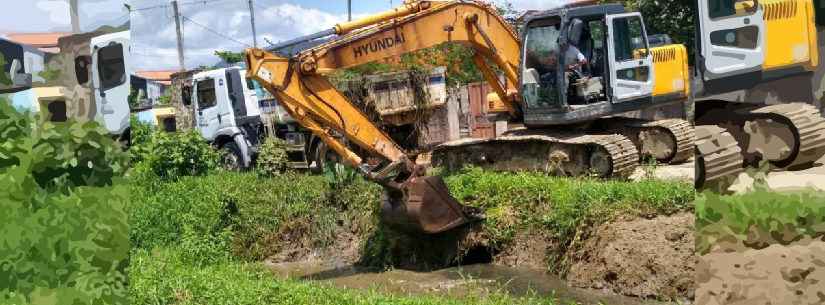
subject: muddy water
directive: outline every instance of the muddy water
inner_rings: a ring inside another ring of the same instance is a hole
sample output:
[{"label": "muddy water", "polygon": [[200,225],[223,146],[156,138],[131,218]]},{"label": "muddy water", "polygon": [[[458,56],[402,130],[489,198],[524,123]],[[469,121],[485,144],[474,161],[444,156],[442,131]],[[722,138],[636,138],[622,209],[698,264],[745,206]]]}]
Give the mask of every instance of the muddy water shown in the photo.
[{"label": "muddy water", "polygon": [[429,272],[422,272],[402,270],[394,270],[377,272],[358,267],[348,266],[336,266],[315,262],[302,262],[300,263],[267,263],[268,267],[276,274],[282,277],[295,279],[324,281],[338,287],[354,289],[376,289],[381,292],[398,295],[409,295],[432,294],[452,297],[475,296],[482,296],[492,292],[508,293],[513,296],[554,296],[564,301],[575,301],[583,305],[594,304],[626,305],[659,304],[671,304],[654,301],[645,301],[635,298],[614,295],[601,291],[572,288],[559,278],[540,271],[482,264],[450,268]]}]

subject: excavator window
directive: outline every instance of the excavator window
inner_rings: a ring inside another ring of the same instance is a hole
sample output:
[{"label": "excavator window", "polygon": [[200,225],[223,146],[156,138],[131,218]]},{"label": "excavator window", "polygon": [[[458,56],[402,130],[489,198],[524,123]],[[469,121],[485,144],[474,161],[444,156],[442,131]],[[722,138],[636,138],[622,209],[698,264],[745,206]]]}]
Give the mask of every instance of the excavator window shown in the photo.
[{"label": "excavator window", "polygon": [[738,16],[750,15],[756,10],[758,1],[754,0],[704,0],[708,2],[708,17],[712,19],[717,19]]},{"label": "excavator window", "polygon": [[561,32],[559,18],[549,18],[549,19],[532,22],[527,28],[525,38],[523,73],[522,79],[524,96],[528,108],[554,108],[561,107],[561,103],[557,85],[558,81],[558,70],[560,66],[561,49],[559,43]]},{"label": "excavator window", "polygon": [[[646,37],[644,35],[644,27],[642,21],[639,17],[630,17],[626,18],[613,19],[613,35],[615,50],[615,61],[620,62],[636,60],[647,56],[649,53]],[[647,81],[649,77],[649,68],[645,66],[618,70],[616,78],[635,81]]]}]

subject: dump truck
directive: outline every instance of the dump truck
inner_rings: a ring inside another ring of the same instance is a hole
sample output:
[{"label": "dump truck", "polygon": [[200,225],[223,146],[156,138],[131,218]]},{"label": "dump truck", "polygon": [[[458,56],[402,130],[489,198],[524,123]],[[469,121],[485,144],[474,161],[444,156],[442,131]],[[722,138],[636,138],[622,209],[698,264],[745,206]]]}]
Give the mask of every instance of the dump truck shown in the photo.
[{"label": "dump truck", "polygon": [[[531,15],[526,21],[521,36],[489,4],[476,1],[408,1],[396,9],[357,20],[336,25],[331,29],[280,43],[266,50],[254,48],[246,50],[247,75],[275,96],[291,116],[336,152],[344,162],[357,169],[368,179],[384,186],[381,216],[386,223],[401,230],[434,234],[447,231],[472,221],[476,214],[450,196],[446,186],[440,178],[426,175],[426,169],[416,163],[417,155],[404,149],[331,84],[327,75],[337,70],[389,58],[450,42],[463,44],[475,50],[474,61],[495,93],[489,101],[491,109],[522,123],[525,127],[492,139],[445,143],[434,150],[433,162],[471,164],[505,170],[539,170],[567,175],[591,175],[601,177],[627,177],[639,163],[642,155],[649,155],[665,162],[676,162],[688,159],[692,153],[693,128],[686,120],[673,119],[653,121],[623,118],[616,115],[688,99],[690,89],[686,47],[676,44],[650,48],[642,14],[626,11],[621,4],[566,6]],[[506,81],[500,82],[498,70]]]},{"label": "dump truck", "polygon": [[698,1],[696,66],[693,85],[694,89],[696,133],[696,186],[700,188],[733,179],[747,167],[757,167],[766,162],[775,169],[795,169],[809,167],[825,154],[825,121],[819,108],[823,99],[825,67],[822,63],[825,47],[825,2],[808,0],[773,0],[751,1],[722,0],[718,1]]}]

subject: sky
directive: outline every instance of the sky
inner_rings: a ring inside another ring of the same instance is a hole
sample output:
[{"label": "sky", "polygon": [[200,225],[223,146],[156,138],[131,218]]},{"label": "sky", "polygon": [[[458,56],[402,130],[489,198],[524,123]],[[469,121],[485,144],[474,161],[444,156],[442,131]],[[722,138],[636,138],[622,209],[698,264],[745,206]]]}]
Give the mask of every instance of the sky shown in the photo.
[{"label": "sky", "polygon": [[[71,31],[68,0],[0,0],[0,7],[2,7],[2,18],[0,18],[0,33],[15,32],[58,32]],[[79,0],[79,18],[82,31],[91,31],[103,25],[119,26],[129,21],[129,13],[123,5],[124,0]]]},{"label": "sky", "polygon": [[[175,26],[172,10],[168,0],[79,0],[81,29],[85,31],[92,30],[104,24],[116,26],[131,20],[132,48],[132,61],[134,70],[173,70],[178,68]],[[240,51],[253,44],[247,0],[179,0],[184,32],[185,64],[188,69],[217,63],[220,59],[213,54],[215,50]],[[346,0],[253,0],[259,46],[268,46],[264,38],[277,42],[327,29],[347,18]],[[30,32],[69,31],[71,27],[67,0],[0,0],[5,6],[3,16],[0,20],[0,32]],[[354,18],[386,10],[401,4],[404,0],[352,0]],[[508,0],[518,9],[545,9],[553,7],[559,0]],[[125,7],[125,2],[132,8],[131,14]],[[9,10],[15,14],[6,14]]]},{"label": "sky", "polygon": [[[247,0],[179,0],[181,13],[184,17],[184,31],[185,65],[188,70],[203,65],[210,66],[218,62],[219,58],[213,54],[215,50],[240,51],[253,44]],[[346,0],[254,0],[255,16],[259,47],[268,46],[264,39],[276,42],[329,29],[335,24],[347,20]],[[177,69],[178,65],[175,28],[172,9],[163,5],[169,0],[133,0],[129,2],[135,10],[132,14],[132,53],[136,70],[152,70]],[[353,0],[353,12],[354,18],[386,10],[399,5],[403,0]],[[510,0],[517,9],[536,9],[553,7],[558,0]]]}]

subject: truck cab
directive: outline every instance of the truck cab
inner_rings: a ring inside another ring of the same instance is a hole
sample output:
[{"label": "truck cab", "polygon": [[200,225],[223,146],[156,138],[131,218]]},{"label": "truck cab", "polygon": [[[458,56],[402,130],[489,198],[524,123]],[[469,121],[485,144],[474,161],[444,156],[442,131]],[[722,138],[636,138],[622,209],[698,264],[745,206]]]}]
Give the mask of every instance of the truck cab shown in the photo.
[{"label": "truck cab", "polygon": [[205,139],[225,152],[225,165],[234,168],[247,168],[251,166],[263,131],[263,125],[261,119],[261,113],[256,93],[246,78],[246,71],[239,68],[226,68],[200,72],[193,75],[191,87],[183,88],[183,100],[193,106],[196,128]]},{"label": "truck cab", "polygon": [[90,49],[91,47],[93,99],[97,108],[98,118],[106,128],[113,134],[123,134],[129,127],[129,120],[130,110],[128,102],[128,97],[130,93],[130,76],[131,68],[129,64],[130,31],[124,31],[98,36],[91,38]]}]

